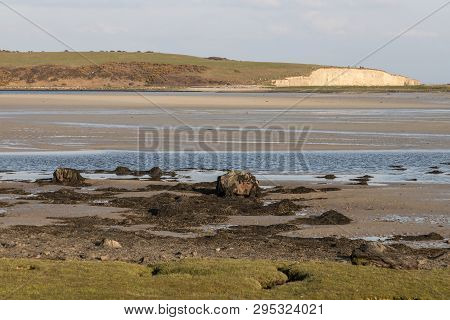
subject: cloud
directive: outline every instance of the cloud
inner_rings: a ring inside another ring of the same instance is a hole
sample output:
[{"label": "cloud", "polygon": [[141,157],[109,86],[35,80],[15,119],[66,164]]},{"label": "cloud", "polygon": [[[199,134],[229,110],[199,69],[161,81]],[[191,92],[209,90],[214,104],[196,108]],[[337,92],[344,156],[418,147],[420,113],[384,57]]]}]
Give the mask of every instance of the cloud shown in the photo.
[{"label": "cloud", "polygon": [[[213,0],[3,0],[9,5],[77,49],[90,50],[149,50],[206,56],[210,55],[225,56],[236,59],[301,62],[335,65],[346,65],[393,37],[441,5],[444,0]],[[408,74],[425,81],[436,82],[449,82],[450,66],[447,61],[450,45],[446,40],[450,35],[449,6],[378,53],[368,61],[367,66]],[[61,50],[61,45],[12,12],[1,6],[0,19],[3,28],[1,47],[12,50]]]},{"label": "cloud", "polygon": [[249,4],[253,6],[266,7],[279,7],[282,5],[282,1],[280,0],[242,0],[244,1],[239,1],[241,2]]},{"label": "cloud", "polygon": [[90,32],[103,34],[110,35],[114,35],[123,34],[129,31],[129,29],[125,27],[117,25],[118,24],[111,24],[99,22],[97,22],[91,25],[83,25],[80,29],[81,32]]},{"label": "cloud", "polygon": [[303,14],[302,16],[310,26],[314,29],[323,33],[335,35],[343,35],[347,33],[348,22],[347,18],[333,15],[326,13],[322,11],[311,10]]},{"label": "cloud", "polygon": [[267,27],[268,32],[271,34],[279,36],[283,36],[291,34],[292,30],[288,25],[284,24],[269,24]]}]

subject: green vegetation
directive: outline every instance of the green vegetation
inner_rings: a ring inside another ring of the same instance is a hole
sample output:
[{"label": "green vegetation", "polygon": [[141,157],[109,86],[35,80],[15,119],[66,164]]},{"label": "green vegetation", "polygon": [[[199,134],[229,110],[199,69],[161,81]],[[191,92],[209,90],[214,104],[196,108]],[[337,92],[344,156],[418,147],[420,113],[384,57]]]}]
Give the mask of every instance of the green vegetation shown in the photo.
[{"label": "green vegetation", "polygon": [[[270,86],[273,79],[281,79],[292,76],[309,76],[312,71],[325,66],[313,64],[305,64],[239,61],[220,58],[204,58],[185,55],[150,52],[127,52],[121,51],[103,52],[20,52],[0,51],[0,90],[17,89],[42,89],[107,90],[168,90],[182,90],[187,87],[204,86],[240,85],[252,85],[265,86],[268,92],[312,92],[317,93],[354,92],[450,92],[450,85],[427,85],[392,87],[339,87],[335,86],[325,87],[296,87],[278,88]],[[255,88],[260,93],[262,88]]]},{"label": "green vegetation", "polygon": [[0,259],[0,299],[7,299],[450,299],[450,269],[430,270],[396,270],[373,267],[354,266],[346,263],[326,262],[307,262],[293,263],[264,260],[192,259],[160,263],[151,267],[120,262],[53,261],[26,259]]},{"label": "green vegetation", "polygon": [[119,63],[142,62],[156,64],[185,65],[192,65],[203,66],[209,68],[201,75],[206,79],[212,79],[233,84],[260,84],[265,83],[269,84],[271,79],[279,79],[290,76],[308,75],[313,71],[322,66],[309,64],[272,63],[268,62],[253,62],[230,60],[217,60],[184,55],[156,53],[150,52],[83,52],[79,53],[71,52],[8,52],[2,51],[0,54],[0,67],[29,67],[43,65],[58,65],[72,67],[77,67],[94,64]]}]

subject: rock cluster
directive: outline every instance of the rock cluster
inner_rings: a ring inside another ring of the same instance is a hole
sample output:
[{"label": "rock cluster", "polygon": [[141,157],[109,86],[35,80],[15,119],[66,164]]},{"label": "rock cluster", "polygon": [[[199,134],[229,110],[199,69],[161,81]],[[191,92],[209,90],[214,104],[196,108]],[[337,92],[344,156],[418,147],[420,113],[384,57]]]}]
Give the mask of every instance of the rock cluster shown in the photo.
[{"label": "rock cluster", "polygon": [[78,170],[69,168],[58,168],[54,171],[52,181],[54,183],[67,185],[72,186],[77,186],[82,185],[85,179],[86,178],[83,178]]},{"label": "rock cluster", "polygon": [[251,197],[255,197],[259,196],[261,190],[260,189],[258,180],[252,174],[248,172],[235,170],[231,170],[226,174],[218,177],[217,181],[216,190],[216,194],[221,197],[229,197],[238,196]]}]

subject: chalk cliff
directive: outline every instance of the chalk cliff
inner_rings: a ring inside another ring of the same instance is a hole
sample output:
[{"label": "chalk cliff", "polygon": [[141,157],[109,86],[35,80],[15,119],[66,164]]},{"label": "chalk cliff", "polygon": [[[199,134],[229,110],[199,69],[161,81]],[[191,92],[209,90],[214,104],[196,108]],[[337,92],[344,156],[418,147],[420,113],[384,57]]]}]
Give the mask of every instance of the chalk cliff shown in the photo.
[{"label": "chalk cliff", "polygon": [[288,78],[277,80],[273,80],[272,84],[278,87],[309,86],[397,86],[420,85],[420,81],[397,75],[393,75],[386,72],[372,69],[348,68],[321,68],[314,71],[308,76],[286,77]]}]

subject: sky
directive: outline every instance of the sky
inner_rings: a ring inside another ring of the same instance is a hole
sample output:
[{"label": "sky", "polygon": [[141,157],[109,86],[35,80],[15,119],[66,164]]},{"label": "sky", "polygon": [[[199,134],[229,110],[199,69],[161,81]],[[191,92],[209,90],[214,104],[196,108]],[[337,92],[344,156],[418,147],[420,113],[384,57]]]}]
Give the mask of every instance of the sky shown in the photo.
[{"label": "sky", "polygon": [[[4,6],[6,4],[71,47],[79,51],[102,50],[151,51],[202,56],[218,56],[239,60],[293,62],[344,66],[353,65],[422,19],[428,14],[449,1],[443,0],[221,0],[8,0],[0,0],[0,49],[27,51],[62,51],[66,49],[62,44]],[[363,61],[361,65],[411,77],[426,83],[450,83],[450,4],[393,42]]]}]

